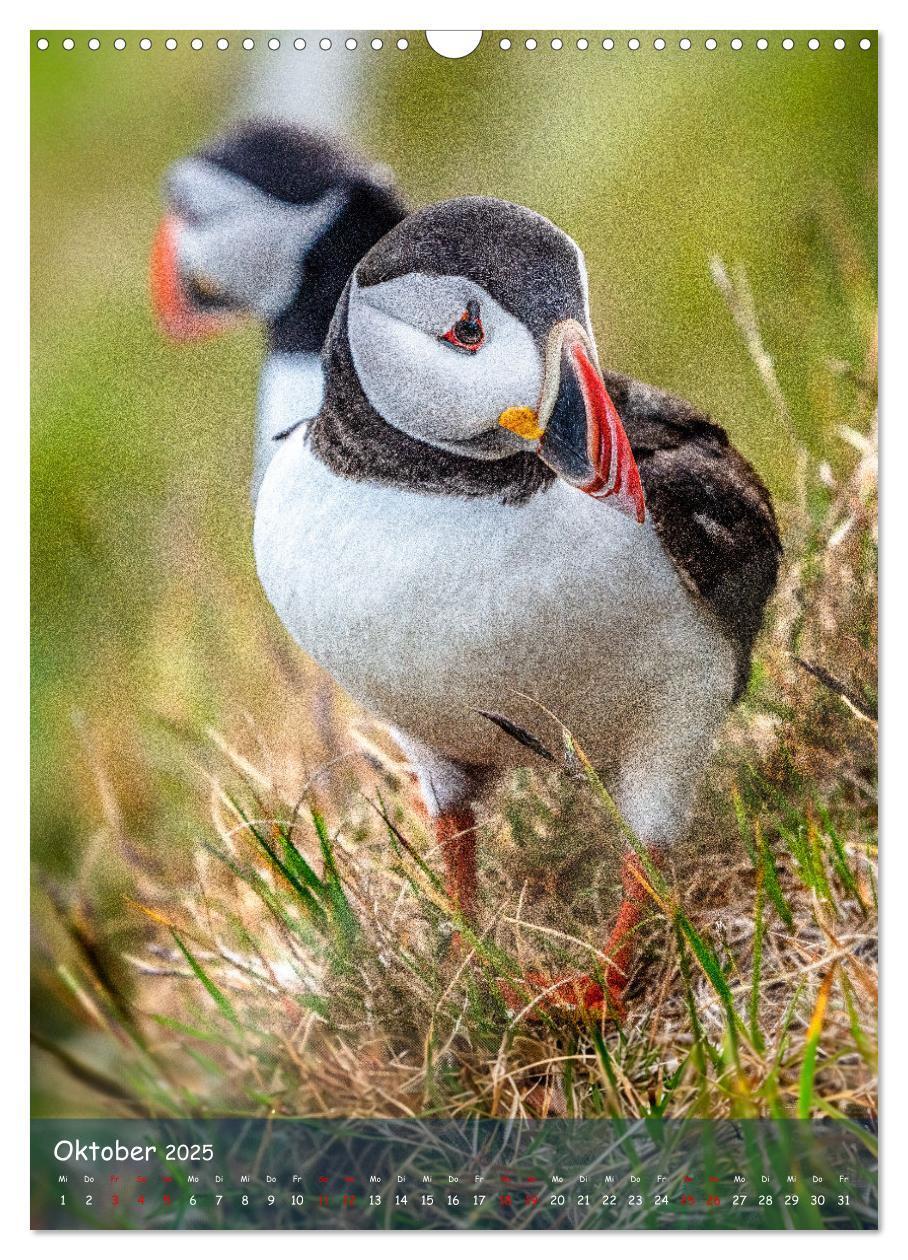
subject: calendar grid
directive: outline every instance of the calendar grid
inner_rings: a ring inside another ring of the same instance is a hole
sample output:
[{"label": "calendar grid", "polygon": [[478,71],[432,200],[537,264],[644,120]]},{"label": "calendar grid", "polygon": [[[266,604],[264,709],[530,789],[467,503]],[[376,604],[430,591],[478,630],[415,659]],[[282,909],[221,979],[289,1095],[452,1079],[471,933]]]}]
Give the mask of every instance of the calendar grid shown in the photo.
[{"label": "calendar grid", "polygon": [[34,1223],[39,1228],[231,1228],[280,1229],[509,1228],[760,1229],[797,1228],[868,1229],[877,1226],[875,1136],[870,1128],[827,1123],[744,1121],[527,1121],[514,1123],[480,1119],[462,1122],[254,1120],[174,1121],[37,1121],[33,1123]]}]

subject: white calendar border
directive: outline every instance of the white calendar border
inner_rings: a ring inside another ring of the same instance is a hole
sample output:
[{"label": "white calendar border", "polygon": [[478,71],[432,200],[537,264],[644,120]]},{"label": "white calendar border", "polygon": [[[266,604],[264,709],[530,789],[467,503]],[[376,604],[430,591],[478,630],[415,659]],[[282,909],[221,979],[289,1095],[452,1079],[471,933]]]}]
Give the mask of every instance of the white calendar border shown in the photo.
[{"label": "white calendar border", "polygon": [[323,4],[301,5],[278,0],[253,6],[246,0],[186,0],[161,0],[157,4],[135,5],[125,0],[86,0],[76,6],[66,0],[39,0],[21,5],[29,26],[38,29],[211,29],[387,29],[416,30],[420,29],[645,30],[675,30],[683,26],[695,30],[789,30],[874,29],[889,7],[886,0],[874,7],[849,0],[766,0],[749,4],[688,0],[684,3],[655,0],[637,4],[624,0],[607,6],[587,0],[562,3],[558,0],[449,0],[448,5],[415,0],[328,0]]}]

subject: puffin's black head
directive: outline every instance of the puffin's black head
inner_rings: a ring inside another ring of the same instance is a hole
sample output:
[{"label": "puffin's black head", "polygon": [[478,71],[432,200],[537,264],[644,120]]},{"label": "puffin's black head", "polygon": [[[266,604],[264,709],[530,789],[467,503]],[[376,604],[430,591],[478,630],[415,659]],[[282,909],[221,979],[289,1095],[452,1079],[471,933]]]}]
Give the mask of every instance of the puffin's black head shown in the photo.
[{"label": "puffin's black head", "polygon": [[160,325],[178,340],[214,334],[242,313],[266,322],[274,349],[319,350],[337,302],[353,269],[364,253],[407,213],[392,185],[386,168],[372,167],[328,138],[282,122],[254,121],[238,126],[169,169],[164,188],[166,211],[151,253],[152,298]]},{"label": "puffin's black head", "polygon": [[645,514],[642,486],[629,443],[599,371],[588,311],[586,275],[582,254],[572,239],[545,218],[525,208],[491,198],[467,197],[433,205],[411,215],[385,236],[357,266],[329,338],[328,392],[338,390],[337,377],[352,369],[370,406],[388,424],[416,439],[455,454],[490,461],[532,450],[563,479],[596,497],[605,498],[640,522]]}]

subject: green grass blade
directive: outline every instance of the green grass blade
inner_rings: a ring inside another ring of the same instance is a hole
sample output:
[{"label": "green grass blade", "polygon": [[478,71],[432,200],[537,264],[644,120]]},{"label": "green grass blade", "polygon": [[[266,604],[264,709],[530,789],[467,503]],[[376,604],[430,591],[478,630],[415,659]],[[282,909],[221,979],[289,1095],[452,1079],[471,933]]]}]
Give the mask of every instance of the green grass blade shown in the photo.
[{"label": "green grass blade", "polygon": [[171,929],[172,935],[178,947],[195,975],[203,985],[223,1015],[236,1026],[240,1026],[236,1012],[229,1000],[207,974],[201,965],[181,939],[177,932]]},{"label": "green grass blade", "polygon": [[[290,869],[267,840],[261,830],[249,820],[239,804],[232,797],[227,798],[272,865],[283,877],[294,890],[307,913],[323,929],[327,927],[327,917],[323,908],[310,888]],[[318,891],[322,891],[322,885],[313,872]]]},{"label": "green grass blade", "polygon": [[807,1034],[799,1082],[798,1119],[810,1119],[814,1109],[814,1085],[817,1057],[825,1013],[836,969],[834,964],[821,984]]},{"label": "green grass blade", "polygon": [[765,1050],[765,1044],[760,1025],[760,985],[762,969],[764,926],[765,875],[764,868],[760,866],[757,872],[757,888],[754,915],[754,935],[752,969],[748,1011],[751,1041],[761,1055]]},{"label": "green grass blade", "polygon": [[713,950],[702,938],[684,912],[678,908],[675,915],[677,925],[691,948],[701,968],[724,1005],[732,1025],[737,1032],[743,1032],[743,1026],[734,1011],[732,994],[718,958]]}]

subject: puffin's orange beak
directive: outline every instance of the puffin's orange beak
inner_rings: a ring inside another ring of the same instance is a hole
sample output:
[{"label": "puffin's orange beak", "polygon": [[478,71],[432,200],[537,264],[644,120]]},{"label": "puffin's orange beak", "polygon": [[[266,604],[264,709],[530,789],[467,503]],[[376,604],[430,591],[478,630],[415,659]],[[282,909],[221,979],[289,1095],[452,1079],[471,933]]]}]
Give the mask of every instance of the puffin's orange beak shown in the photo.
[{"label": "puffin's orange beak", "polygon": [[499,423],[531,441],[537,441],[537,453],[562,479],[594,498],[607,499],[623,513],[643,524],[646,514],[644,494],[637,464],[619,415],[596,364],[590,339],[580,324],[569,319],[552,330],[547,347],[544,384],[538,408],[510,408],[499,417]]},{"label": "puffin's orange beak", "polygon": [[216,335],[234,322],[234,315],[204,311],[194,304],[187,293],[180,270],[177,251],[177,243],[181,224],[178,217],[171,215],[163,217],[155,236],[150,255],[149,275],[152,306],[158,323],[162,330],[177,341],[196,340]]}]

